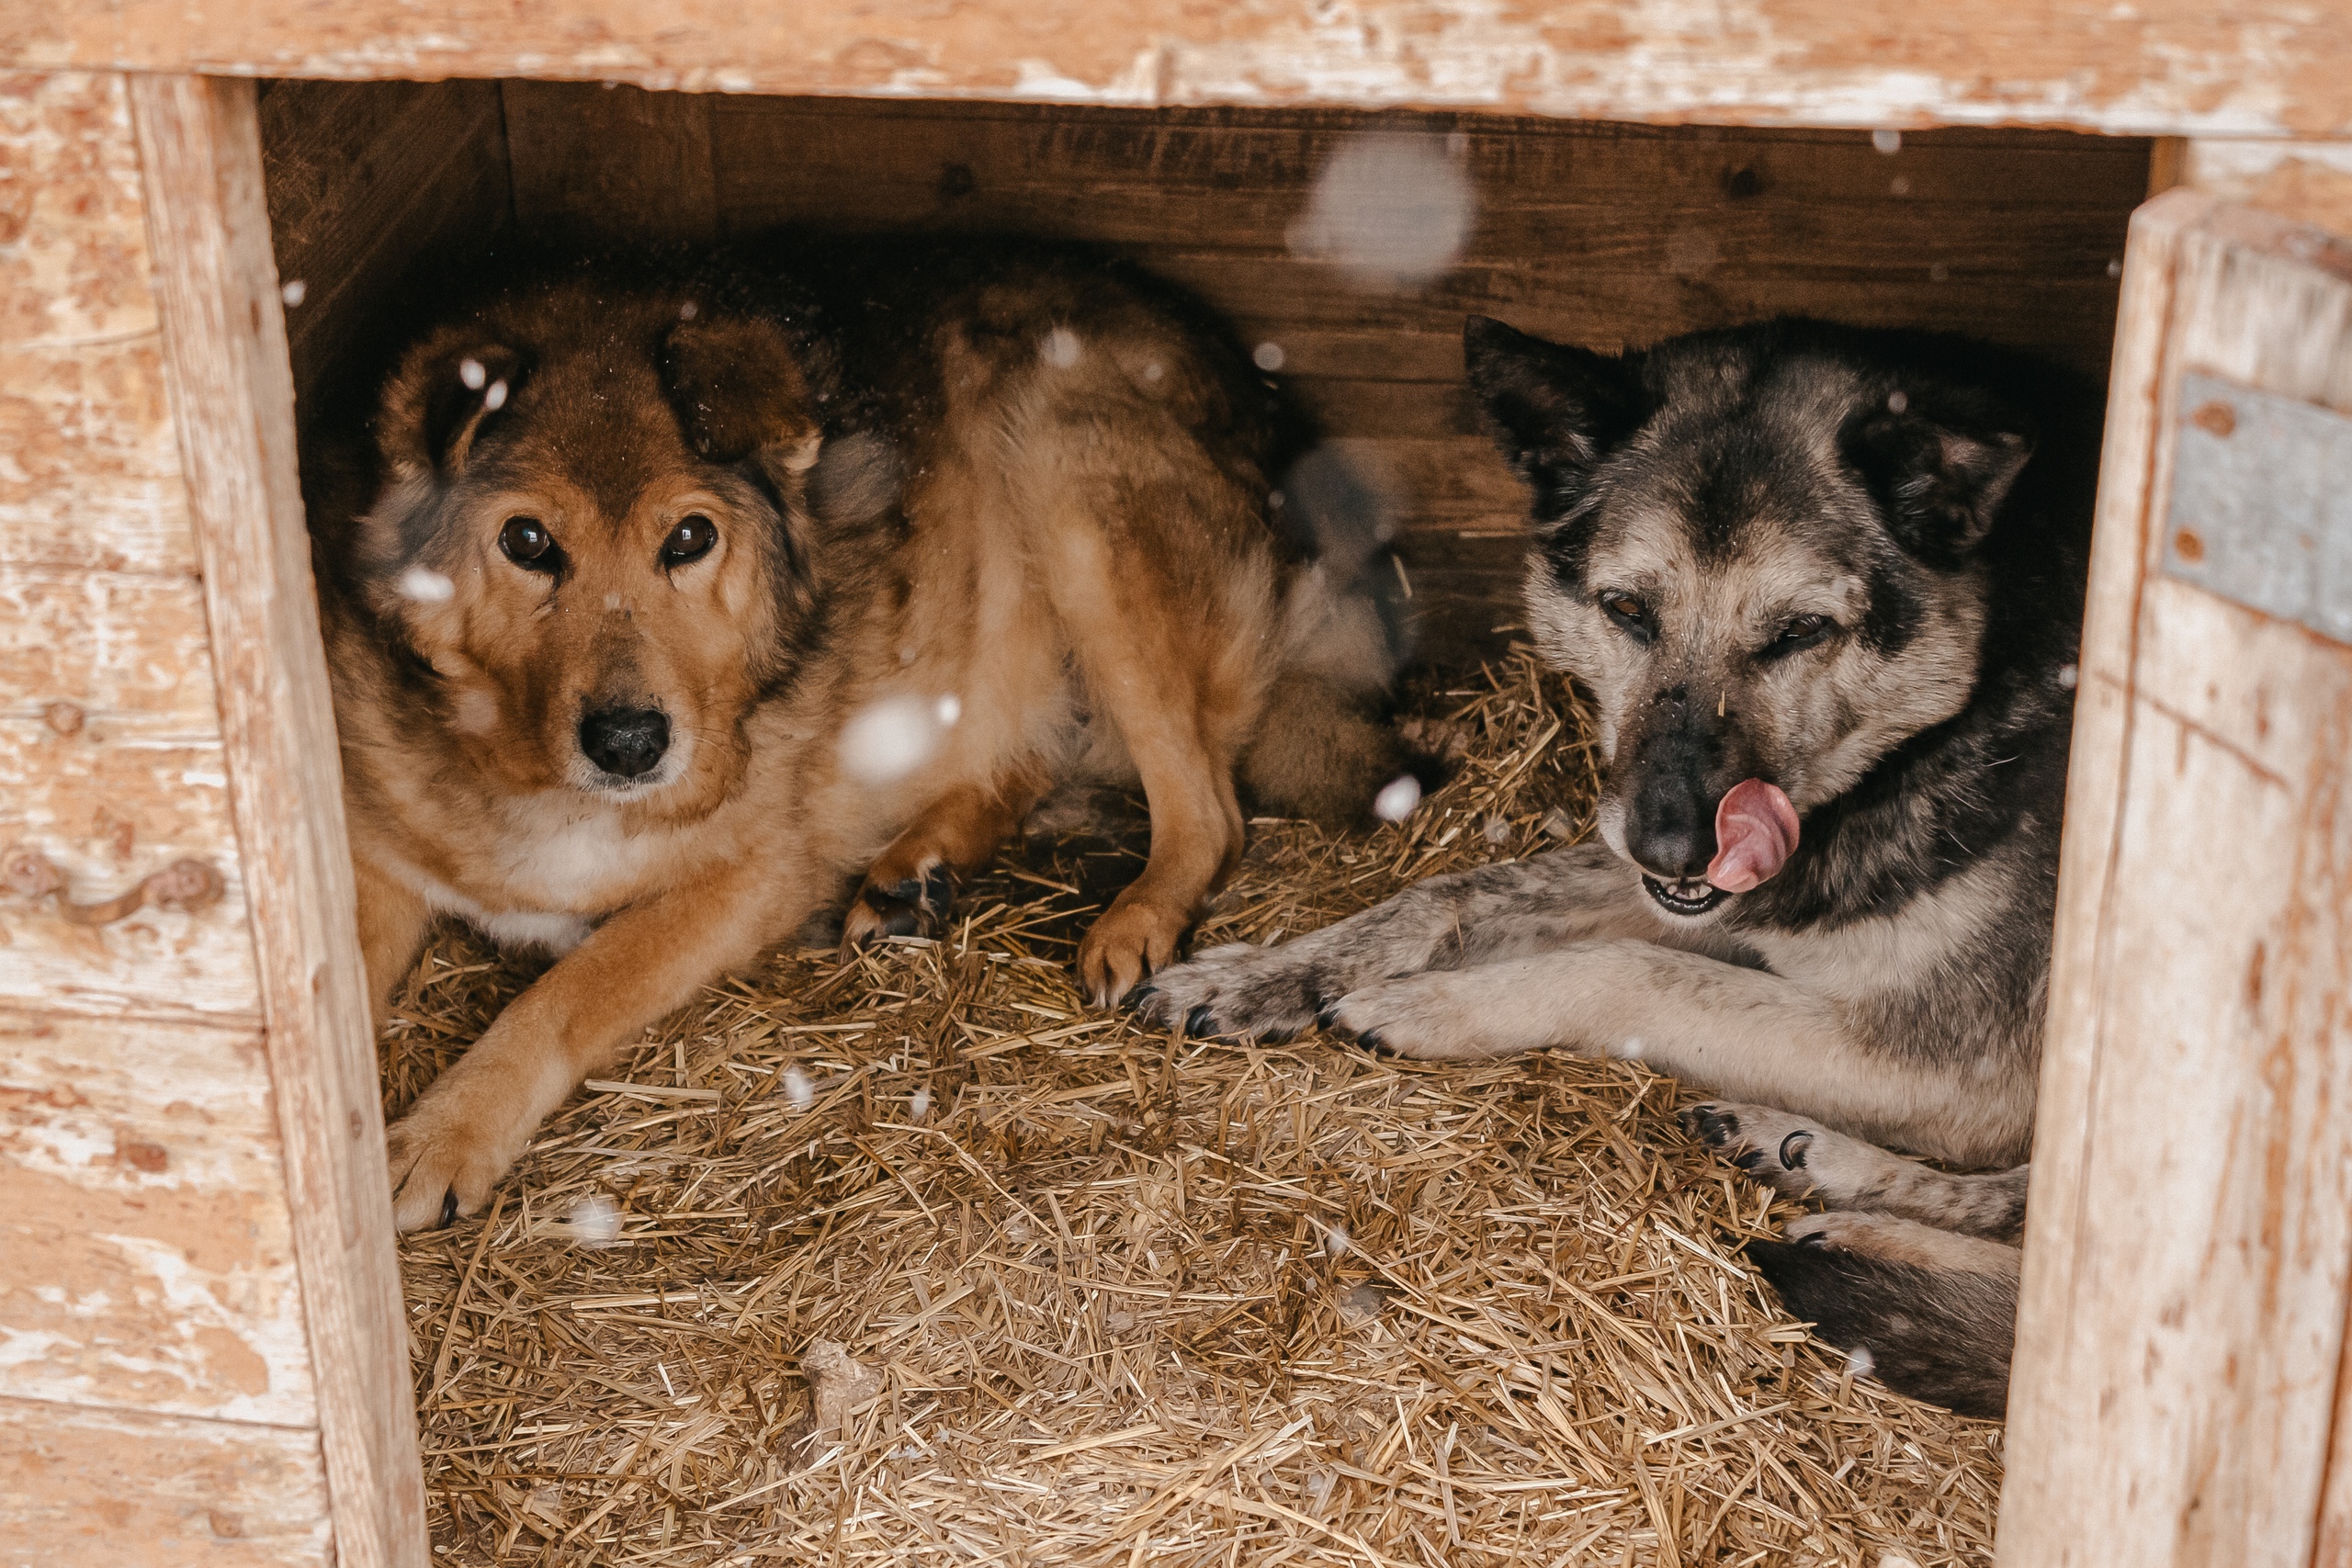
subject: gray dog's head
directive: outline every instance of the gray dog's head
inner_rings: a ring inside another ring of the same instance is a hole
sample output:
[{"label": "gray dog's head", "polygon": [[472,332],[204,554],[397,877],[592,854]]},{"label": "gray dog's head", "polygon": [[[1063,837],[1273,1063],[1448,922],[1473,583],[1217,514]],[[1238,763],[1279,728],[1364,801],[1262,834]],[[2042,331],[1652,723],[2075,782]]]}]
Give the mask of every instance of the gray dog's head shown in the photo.
[{"label": "gray dog's head", "polygon": [[2032,446],[2022,422],[1987,393],[1906,357],[1894,336],[1792,321],[1683,337],[1616,357],[1548,343],[1475,317],[1464,334],[1469,381],[1506,456],[1533,490],[1534,540],[1525,587],[1532,630],[1545,659],[1583,681],[1598,701],[1607,775],[1599,819],[1607,841],[1638,868],[1662,909],[1690,918],[1710,914],[1725,897],[1708,878],[1724,797],[1747,779],[1776,786],[1799,816],[1852,787],[1890,748],[1961,711],[1975,682],[1985,592],[1979,549]]}]

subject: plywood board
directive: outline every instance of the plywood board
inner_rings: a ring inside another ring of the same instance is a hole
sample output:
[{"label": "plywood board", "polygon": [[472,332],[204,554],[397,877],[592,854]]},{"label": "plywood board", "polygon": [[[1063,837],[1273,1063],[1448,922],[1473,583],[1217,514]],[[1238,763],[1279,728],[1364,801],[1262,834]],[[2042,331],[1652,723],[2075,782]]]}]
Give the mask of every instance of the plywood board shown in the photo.
[{"label": "plywood board", "polygon": [[316,1414],[279,1148],[259,1032],[0,1010],[0,1394],[288,1425],[311,1425]]},{"label": "plywood board", "polygon": [[88,1568],[320,1568],[333,1561],[316,1433],[305,1429],[149,1416],[0,1397],[0,1551],[8,1562]]},{"label": "plywood board", "polygon": [[1522,8],[1447,0],[1367,0],[1343,6],[1267,0],[1216,7],[1167,0],[1106,6],[1082,0],[873,0],[861,6],[764,7],[729,0],[361,0],[329,7],[291,0],[192,9],[176,0],[62,0],[0,15],[0,69],[97,68],[282,76],[440,78],[528,75],[741,92],[1026,99],[1121,105],[1225,103],[1446,106],[1591,118],[1811,125],[2049,124],[2137,133],[2343,135],[2352,130],[2352,13],[2307,0],[2144,0],[2128,6],[1969,0],[1926,7],[1903,0],[1734,0],[1719,6],[1600,0]]}]

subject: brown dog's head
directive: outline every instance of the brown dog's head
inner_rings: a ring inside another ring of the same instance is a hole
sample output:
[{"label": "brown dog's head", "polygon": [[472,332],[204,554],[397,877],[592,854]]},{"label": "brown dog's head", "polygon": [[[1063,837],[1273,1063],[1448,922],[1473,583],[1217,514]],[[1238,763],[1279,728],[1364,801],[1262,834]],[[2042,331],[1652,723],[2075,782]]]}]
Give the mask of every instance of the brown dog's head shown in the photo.
[{"label": "brown dog's head", "polygon": [[734,786],[746,761],[742,723],[759,696],[788,674],[797,634],[811,611],[813,529],[805,495],[821,445],[808,355],[778,319],[701,309],[690,294],[571,281],[514,293],[415,344],[386,387],[375,429],[385,484],[356,540],[360,585],[450,740],[497,787],[514,795],[565,788],[684,818],[710,809]]}]

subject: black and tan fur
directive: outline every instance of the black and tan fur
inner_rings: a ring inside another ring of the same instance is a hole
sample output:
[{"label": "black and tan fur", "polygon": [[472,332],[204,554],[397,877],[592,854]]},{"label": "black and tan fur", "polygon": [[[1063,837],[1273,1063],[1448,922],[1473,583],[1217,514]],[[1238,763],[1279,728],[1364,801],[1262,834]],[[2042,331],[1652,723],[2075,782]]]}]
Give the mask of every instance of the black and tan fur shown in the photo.
[{"label": "black and tan fur", "polygon": [[[1872,1359],[1894,1386],[1979,1414],[1998,1413],[2006,1378],[2026,1171],[1958,1178],[1882,1151],[1881,1143],[1962,1166],[2010,1166],[2026,1156],[2031,1128],[2098,421],[2098,398],[2040,365],[1962,340],[1790,321],[1683,337],[1616,357],[1555,345],[1475,319],[1466,335],[1469,379],[1506,454],[1535,494],[1526,599],[1540,649],[1596,696],[1606,769],[1598,841],[1428,882],[1359,917],[1275,949],[1223,947],[1156,978],[1144,1005],[1201,1032],[1283,1035],[1312,1024],[1418,1058],[1477,1058],[1547,1045],[1635,1057],[1726,1100],[1693,1110],[1689,1124],[1758,1179],[1835,1209],[1755,1253],[1798,1314]],[[1742,894],[1706,886],[1718,801],[1749,777],[1783,789],[1802,818],[1801,842],[1778,875]]]},{"label": "black and tan fur", "polygon": [[[1140,783],[1152,818],[1148,864],[1087,931],[1077,958],[1086,988],[1109,1002],[1164,963],[1243,848],[1236,770],[1280,807],[1356,810],[1395,769],[1394,742],[1372,716],[1394,662],[1388,627],[1340,564],[1285,544],[1268,506],[1287,432],[1275,393],[1224,342],[1150,282],[1084,257],[1004,248],[857,256],[778,241],[681,274],[567,271],[516,282],[431,330],[399,360],[372,418],[373,470],[349,503],[313,494],[368,977],[381,1014],[437,913],[560,956],[390,1131],[397,1220],[409,1229],[479,1210],[537,1126],[616,1047],[865,880],[845,922],[848,942],[933,921],[954,876],[982,863],[1046,790],[1068,779]],[[946,696],[961,707],[922,767],[878,784],[844,766],[842,734],[853,716],[894,698],[931,714]]]}]

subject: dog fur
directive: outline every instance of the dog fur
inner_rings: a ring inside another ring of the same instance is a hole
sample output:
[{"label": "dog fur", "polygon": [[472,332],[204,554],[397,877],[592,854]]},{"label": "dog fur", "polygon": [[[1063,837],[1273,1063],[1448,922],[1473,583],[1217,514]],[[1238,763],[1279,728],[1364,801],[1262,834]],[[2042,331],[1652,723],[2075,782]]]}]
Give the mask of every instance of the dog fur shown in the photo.
[{"label": "dog fur", "polygon": [[[1881,1143],[1962,1166],[2015,1165],[2030,1138],[2099,409],[2096,394],[2040,364],[1962,339],[1787,321],[1690,335],[1616,356],[1552,344],[1474,318],[1465,334],[1468,377],[1503,451],[1534,492],[1526,600],[1539,649],[1594,694],[1606,767],[1598,841],[1429,881],[1366,913],[1278,948],[1222,947],[1155,978],[1141,1005],[1199,1033],[1285,1036],[1316,1022],[1371,1046],[1420,1058],[1473,1058],[1547,1046],[1636,1058],[1724,1099],[1689,1112],[1690,1130],[1770,1186],[1841,1210],[1754,1252],[1794,1310],[1839,1343],[1868,1350],[1894,1386],[1976,1415],[1999,1413],[2012,1326],[2026,1169],[1956,1177],[1883,1151]],[[1705,885],[1718,801],[1748,777],[1778,784],[1802,818],[1801,841],[1776,877],[1736,895]]]},{"label": "dog fur", "polygon": [[[349,495],[312,494],[367,966],[379,1022],[436,914],[559,956],[390,1131],[396,1220],[411,1229],[479,1211],[541,1120],[619,1045],[865,880],[844,922],[847,942],[935,923],[956,876],[979,865],[1058,782],[1140,783],[1152,819],[1148,863],[1086,932],[1077,958],[1085,987],[1108,1003],[1163,964],[1243,848],[1236,769],[1278,809],[1362,810],[1397,760],[1377,712],[1397,650],[1360,581],[1377,561],[1317,557],[1270,522],[1270,490],[1296,433],[1272,386],[1170,292],[1105,262],[1010,246],[856,254],[776,239],[687,271],[571,268],[521,277],[422,335],[384,384]],[[878,780],[843,752],[852,719],[891,705],[935,747],[911,773]]]}]

